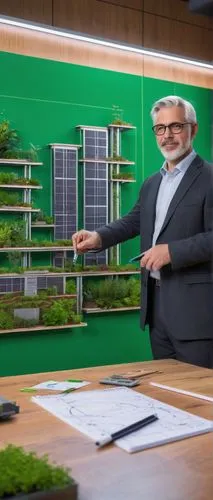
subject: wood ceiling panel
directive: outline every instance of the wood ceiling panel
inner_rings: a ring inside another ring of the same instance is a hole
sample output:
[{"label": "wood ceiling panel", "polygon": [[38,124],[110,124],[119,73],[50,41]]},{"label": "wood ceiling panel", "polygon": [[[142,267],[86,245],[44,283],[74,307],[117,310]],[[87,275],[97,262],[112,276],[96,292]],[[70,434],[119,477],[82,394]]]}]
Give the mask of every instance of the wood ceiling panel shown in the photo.
[{"label": "wood ceiling panel", "polygon": [[0,0],[0,13],[7,16],[20,18],[23,19],[38,22],[45,24],[52,25],[52,0]]},{"label": "wood ceiling panel", "polygon": [[108,3],[118,6],[127,7],[132,9],[141,10],[142,12],[143,8],[143,1],[145,0],[98,0],[99,2]]},{"label": "wood ceiling panel", "polygon": [[138,15],[138,11],[118,6],[97,0],[78,0],[78,3],[74,0],[54,0],[54,13],[53,17],[55,26],[64,28],[102,38],[125,42],[132,44],[142,45],[142,13]]}]

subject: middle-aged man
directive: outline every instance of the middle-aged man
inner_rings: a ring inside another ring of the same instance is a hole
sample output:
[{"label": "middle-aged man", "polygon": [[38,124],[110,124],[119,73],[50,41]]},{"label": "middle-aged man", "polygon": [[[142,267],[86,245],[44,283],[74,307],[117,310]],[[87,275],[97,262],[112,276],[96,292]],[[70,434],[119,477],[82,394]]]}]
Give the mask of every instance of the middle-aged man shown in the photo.
[{"label": "middle-aged man", "polygon": [[167,96],[154,103],[151,113],[153,121],[153,131],[156,137],[157,145],[165,159],[159,172],[146,179],[141,188],[138,201],[130,212],[120,219],[92,232],[81,230],[73,235],[73,244],[77,252],[83,253],[91,249],[105,249],[141,234],[141,252],[145,252],[141,262],[142,299],[141,312],[141,324],[142,330],[148,324],[153,355],[155,359],[172,358],[206,367],[213,367],[213,270],[212,266],[213,254],[213,166],[202,160],[192,148],[192,143],[198,129],[195,109],[190,103],[177,96]]}]

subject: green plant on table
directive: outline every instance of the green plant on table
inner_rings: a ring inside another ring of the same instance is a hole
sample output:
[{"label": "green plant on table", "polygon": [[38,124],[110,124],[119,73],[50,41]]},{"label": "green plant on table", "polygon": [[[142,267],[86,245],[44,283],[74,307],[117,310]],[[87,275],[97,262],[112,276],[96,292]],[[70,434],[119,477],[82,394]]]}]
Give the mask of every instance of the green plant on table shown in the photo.
[{"label": "green plant on table", "polygon": [[33,452],[28,453],[22,448],[9,444],[6,448],[0,451],[0,468],[1,472],[0,491],[0,498],[14,497],[23,494],[27,495],[26,498],[32,493],[52,490],[66,487],[73,483],[73,479],[70,477],[68,469],[50,464],[46,455],[40,458]]}]

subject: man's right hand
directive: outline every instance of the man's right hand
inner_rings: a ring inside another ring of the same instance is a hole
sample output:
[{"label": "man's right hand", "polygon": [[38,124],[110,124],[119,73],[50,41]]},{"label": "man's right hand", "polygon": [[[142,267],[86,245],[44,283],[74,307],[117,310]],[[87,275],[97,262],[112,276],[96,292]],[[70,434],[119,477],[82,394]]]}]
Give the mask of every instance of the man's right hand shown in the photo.
[{"label": "man's right hand", "polygon": [[88,251],[88,250],[97,249],[101,248],[102,244],[100,235],[95,231],[88,231],[83,229],[73,234],[72,239],[74,250],[75,252],[80,253],[84,253]]}]

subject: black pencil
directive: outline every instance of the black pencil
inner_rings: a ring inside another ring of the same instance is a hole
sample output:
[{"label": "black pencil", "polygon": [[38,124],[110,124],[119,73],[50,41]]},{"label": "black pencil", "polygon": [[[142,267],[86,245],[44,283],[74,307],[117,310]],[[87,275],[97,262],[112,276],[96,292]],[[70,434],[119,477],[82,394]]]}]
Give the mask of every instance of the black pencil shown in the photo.
[{"label": "black pencil", "polygon": [[99,448],[100,447],[104,446],[131,433],[141,429],[142,428],[147,425],[152,423],[158,419],[157,415],[153,414],[147,417],[128,426],[112,434],[109,437],[105,438],[101,441],[97,441],[96,444]]}]

